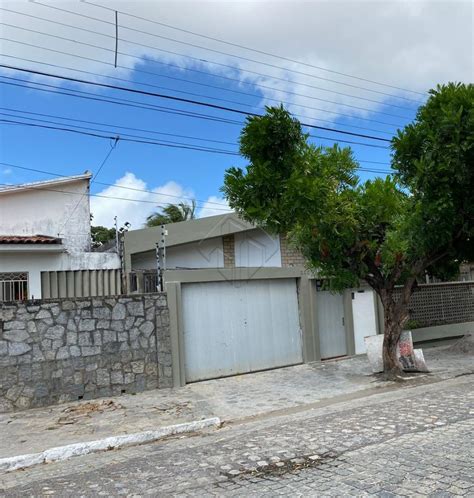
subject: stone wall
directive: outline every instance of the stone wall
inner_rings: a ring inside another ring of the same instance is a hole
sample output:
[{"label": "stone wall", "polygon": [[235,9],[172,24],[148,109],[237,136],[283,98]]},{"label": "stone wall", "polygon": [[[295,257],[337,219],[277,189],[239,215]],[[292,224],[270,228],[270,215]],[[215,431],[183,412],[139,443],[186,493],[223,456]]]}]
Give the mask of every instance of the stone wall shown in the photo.
[{"label": "stone wall", "polygon": [[48,405],[68,401],[138,392],[172,385],[171,346],[169,331],[169,314],[165,294],[148,294],[144,295],[98,298],[62,299],[0,304],[0,412]]}]

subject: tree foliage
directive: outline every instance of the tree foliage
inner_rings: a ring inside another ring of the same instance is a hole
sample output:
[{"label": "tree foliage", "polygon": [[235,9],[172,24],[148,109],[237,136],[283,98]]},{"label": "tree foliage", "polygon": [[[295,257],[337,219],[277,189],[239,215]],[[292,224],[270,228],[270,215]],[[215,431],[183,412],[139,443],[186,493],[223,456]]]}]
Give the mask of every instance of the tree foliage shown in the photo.
[{"label": "tree foliage", "polygon": [[151,214],[147,217],[146,226],[151,227],[159,226],[164,224],[173,223],[195,219],[196,215],[196,202],[193,200],[191,204],[183,202],[176,204],[169,204],[160,210],[162,211]]},{"label": "tree foliage", "polygon": [[[358,164],[349,148],[334,147],[317,147],[309,143],[299,123],[283,107],[269,108],[264,116],[248,118],[240,139],[240,152],[249,162],[245,172],[239,168],[231,168],[226,172],[223,190],[231,206],[245,219],[274,232],[285,232],[306,257],[309,267],[316,271],[335,291],[359,285],[362,280],[368,282],[381,297],[385,312],[385,353],[391,355],[393,370],[396,345],[404,323],[408,318],[408,302],[420,276],[426,271],[443,276],[452,275],[459,266],[459,261],[474,256],[474,198],[471,194],[474,186],[474,85],[448,84],[431,91],[428,101],[419,109],[415,121],[399,132],[392,142],[394,175],[361,182],[357,175]],[[396,284],[404,285],[400,300],[395,301],[393,291]]]},{"label": "tree foliage", "polygon": [[92,226],[91,229],[92,246],[95,248],[99,247],[105,244],[110,241],[114,240],[116,235],[114,228],[109,228],[102,226]]}]

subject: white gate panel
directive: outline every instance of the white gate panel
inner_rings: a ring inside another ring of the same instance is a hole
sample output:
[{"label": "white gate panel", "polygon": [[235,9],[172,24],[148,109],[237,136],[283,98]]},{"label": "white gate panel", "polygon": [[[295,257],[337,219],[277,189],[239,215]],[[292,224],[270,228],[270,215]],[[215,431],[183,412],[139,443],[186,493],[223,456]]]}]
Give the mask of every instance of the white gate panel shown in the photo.
[{"label": "white gate panel", "polygon": [[355,352],[357,354],[361,354],[366,353],[366,348],[364,340],[364,337],[378,334],[377,333],[377,329],[374,293],[370,290],[354,291],[352,303],[354,328]]},{"label": "white gate panel", "polygon": [[182,285],[182,307],[186,382],[220,377],[295,364],[302,362],[302,342],[300,329],[296,283],[295,279],[278,279],[234,282],[191,283]]},{"label": "white gate panel", "polygon": [[326,359],[346,355],[347,351],[346,331],[344,321],[344,306],[342,294],[335,294],[328,291],[317,291],[316,296],[317,312],[320,347],[320,354],[322,359]]}]

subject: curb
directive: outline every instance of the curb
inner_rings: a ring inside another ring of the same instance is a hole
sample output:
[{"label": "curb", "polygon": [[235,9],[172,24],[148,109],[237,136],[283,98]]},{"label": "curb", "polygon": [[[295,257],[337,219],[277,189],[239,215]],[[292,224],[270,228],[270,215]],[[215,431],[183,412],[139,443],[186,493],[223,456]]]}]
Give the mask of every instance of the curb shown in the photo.
[{"label": "curb", "polygon": [[139,433],[108,437],[100,440],[77,443],[51,448],[42,452],[15,456],[0,459],[0,471],[7,472],[32,467],[40,464],[66,460],[76,456],[81,456],[93,453],[111,450],[153,442],[168,436],[200,430],[211,427],[218,427],[222,424],[218,417],[215,417],[202,420],[168,426],[152,431],[145,431]]}]

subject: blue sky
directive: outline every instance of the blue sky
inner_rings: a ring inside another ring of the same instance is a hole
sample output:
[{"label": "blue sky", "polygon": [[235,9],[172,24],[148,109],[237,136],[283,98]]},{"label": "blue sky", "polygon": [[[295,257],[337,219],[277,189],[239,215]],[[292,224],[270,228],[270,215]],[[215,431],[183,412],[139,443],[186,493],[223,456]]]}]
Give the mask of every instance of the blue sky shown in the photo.
[{"label": "blue sky", "polygon": [[[255,21],[262,7],[262,2],[235,4],[114,2],[114,8],[150,19],[158,19],[179,27],[301,60],[310,64],[413,90],[408,92],[257,54],[120,14],[121,36],[141,45],[120,41],[119,51],[133,56],[118,55],[118,64],[134,70],[113,67],[110,11],[78,2],[50,2],[64,11],[19,1],[2,3],[7,9],[53,20],[49,22],[6,11],[1,12],[1,54],[12,57],[0,57],[1,63],[204,101],[252,112],[261,112],[264,105],[287,101],[292,112],[303,115],[302,121],[339,129],[386,138],[413,118],[423,92],[437,81],[469,80],[473,61],[445,64],[466,39],[459,36],[440,52],[443,39],[402,31],[409,43],[392,45],[391,61],[386,61],[361,31],[352,33],[350,26],[344,40],[334,32],[344,56],[334,49],[323,60],[316,49],[281,46],[281,34],[271,44],[271,9],[265,8],[268,18],[263,27]],[[96,223],[111,225],[115,214],[138,229],[155,205],[190,197],[198,199],[199,215],[216,214],[226,208],[219,193],[225,170],[232,165],[245,166],[245,160],[236,156],[119,141],[91,188],[92,193],[136,199],[132,202],[115,199],[91,198]],[[236,152],[241,126],[66,96],[1,84],[1,118],[54,126],[39,119],[103,130],[101,134],[133,134],[153,140],[168,140]],[[97,170],[112,146],[109,140],[76,134],[0,123],[0,161],[65,175]],[[92,93],[101,98],[114,97],[176,110],[190,111],[241,122],[244,116],[193,105],[71,83],[4,70],[3,75]],[[304,25],[305,18],[318,15],[318,22],[324,27],[324,9],[328,20],[341,12],[341,4],[316,11],[307,3],[294,14],[290,4],[278,2],[274,21],[282,24],[282,13],[287,14],[291,40],[298,36],[301,42],[316,41],[323,36],[312,24]],[[450,26],[446,10],[426,7],[417,10],[394,1],[392,30],[415,30],[417,23]],[[390,154],[387,148],[352,145],[353,152],[363,168],[385,170],[389,168]],[[44,174],[0,165],[0,183],[18,183],[51,178]],[[312,139],[316,144],[329,145],[340,139],[384,146],[388,143],[312,129],[311,134],[328,137],[328,140]],[[349,57],[353,51],[347,44],[351,37],[360,43],[358,53],[364,60],[358,63]],[[257,60],[262,64],[183,44],[188,43]],[[208,61],[201,62],[147,48],[143,45],[168,50]],[[209,15],[190,19],[184,16],[192,7]],[[105,186],[100,183],[116,184],[140,190],[154,190],[154,194]],[[17,26],[82,42],[78,43],[12,27]],[[208,142],[162,135],[158,132],[214,140]],[[185,42],[178,43],[143,34],[141,30]],[[63,66],[59,68],[23,61],[19,58]],[[62,120],[58,117],[101,123],[97,125]],[[360,172],[361,179],[373,177],[374,173]],[[383,12],[369,11],[378,21]],[[64,24],[82,27],[83,31],[66,28]],[[57,117],[33,116],[24,112],[46,114]],[[369,60],[370,56],[380,70],[374,71]],[[463,16],[456,14],[451,21],[459,23]],[[219,66],[208,62],[215,61],[235,68]],[[124,130],[120,126],[140,129],[145,131]],[[93,72],[96,76],[64,68]],[[5,82],[26,84],[18,81],[1,79]],[[87,33],[84,29],[96,31],[98,35]],[[106,20],[103,24],[88,17]],[[86,43],[104,48],[95,50]],[[121,78],[129,81],[114,80],[106,76]],[[457,2],[467,9],[469,3]],[[101,1],[107,8],[113,4]],[[239,23],[246,31],[237,30]],[[180,65],[180,69],[165,64]]]}]

